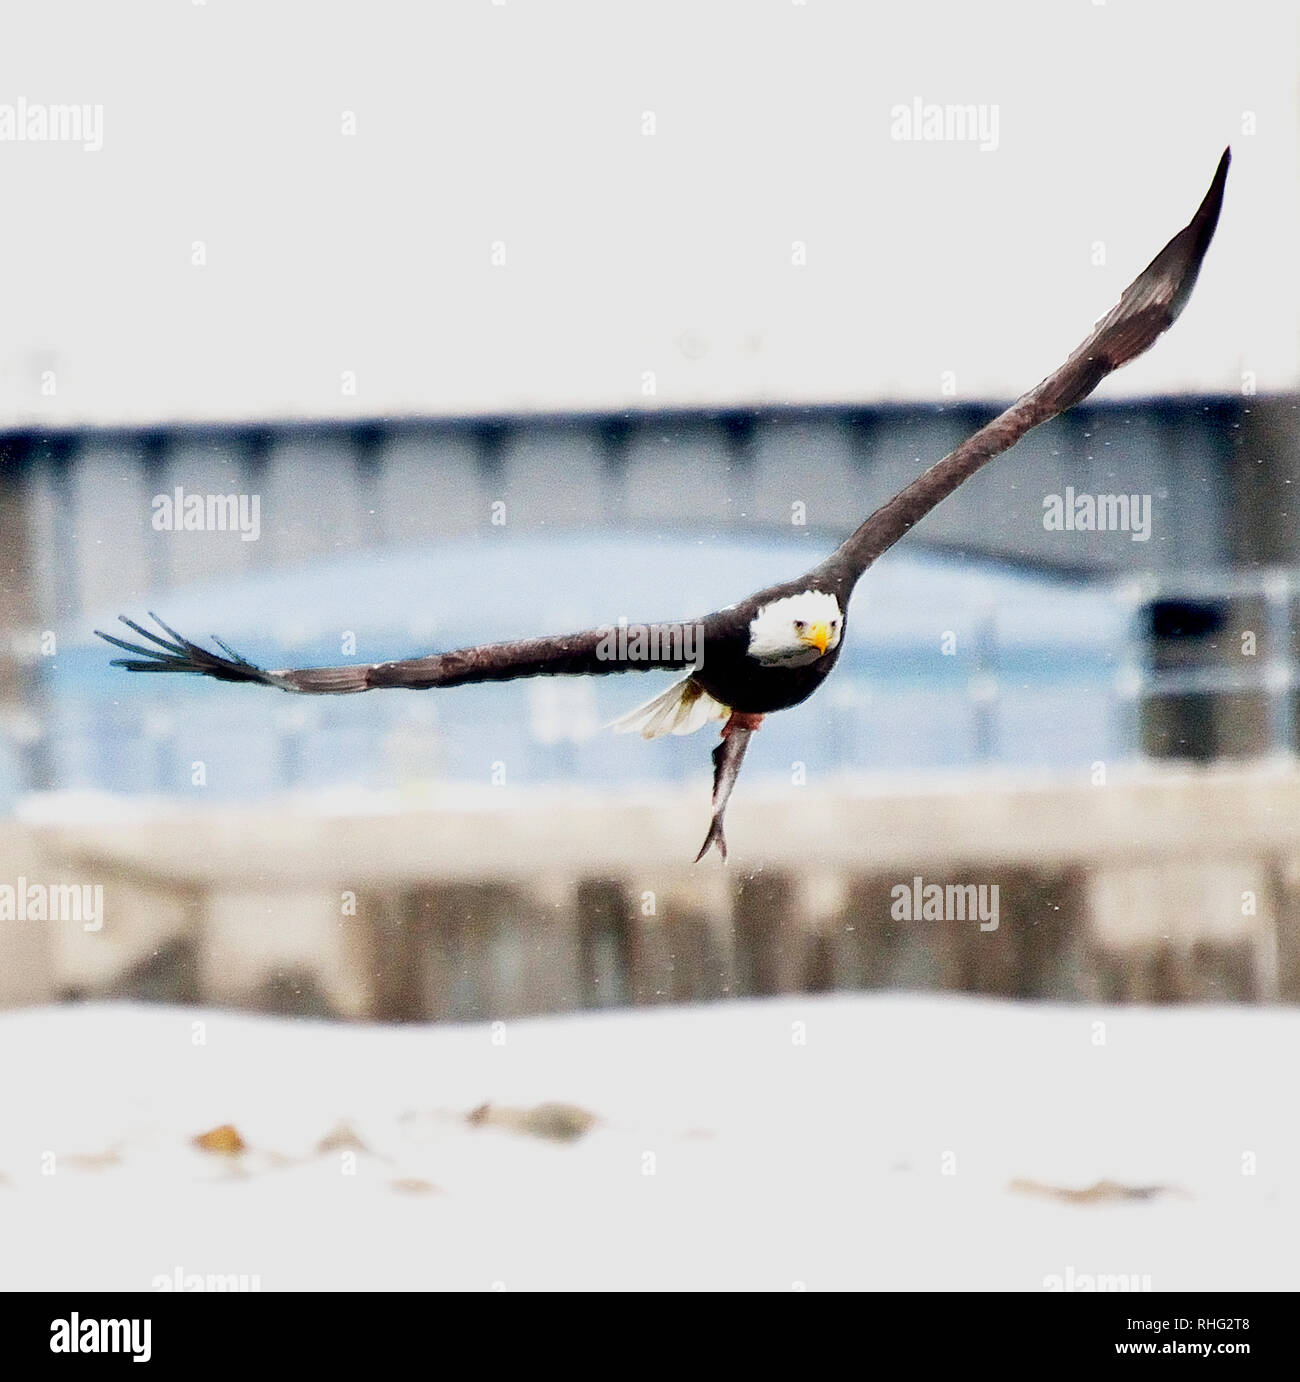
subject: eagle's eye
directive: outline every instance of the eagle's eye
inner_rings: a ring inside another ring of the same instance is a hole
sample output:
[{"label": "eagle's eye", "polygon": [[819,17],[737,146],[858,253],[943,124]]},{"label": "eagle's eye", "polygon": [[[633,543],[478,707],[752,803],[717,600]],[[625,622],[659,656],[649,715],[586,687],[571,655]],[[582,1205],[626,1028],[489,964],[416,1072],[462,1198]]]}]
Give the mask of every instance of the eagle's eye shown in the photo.
[{"label": "eagle's eye", "polygon": [[806,620],[794,620],[794,627],[796,631],[801,633],[806,629],[807,625]]}]

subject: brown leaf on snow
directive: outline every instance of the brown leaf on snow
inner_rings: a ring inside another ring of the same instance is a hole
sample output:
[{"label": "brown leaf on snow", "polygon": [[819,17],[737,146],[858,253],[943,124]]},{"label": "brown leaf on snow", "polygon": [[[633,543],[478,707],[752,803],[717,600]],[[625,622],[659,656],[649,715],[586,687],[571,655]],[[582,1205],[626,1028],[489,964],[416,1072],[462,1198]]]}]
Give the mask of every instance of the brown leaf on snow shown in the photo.
[{"label": "brown leaf on snow", "polygon": [[1109,1180],[1100,1180],[1090,1186],[1082,1188],[1052,1185],[1030,1179],[1015,1179],[1008,1186],[1012,1192],[1038,1195],[1077,1205],[1086,1205],[1149,1201],[1164,1195],[1186,1196],[1186,1192],[1174,1187],[1162,1185],[1132,1186]]},{"label": "brown leaf on snow", "polygon": [[416,1194],[439,1193],[437,1186],[426,1180],[414,1177],[396,1178],[390,1184],[392,1189],[401,1193]]},{"label": "brown leaf on snow", "polygon": [[100,1153],[76,1153],[64,1154],[58,1158],[64,1166],[79,1170],[96,1171],[121,1164],[122,1159],[119,1148],[115,1145]]},{"label": "brown leaf on snow", "polygon": [[599,1121],[595,1114],[574,1105],[558,1102],[546,1102],[529,1109],[498,1107],[486,1102],[470,1113],[466,1120],[473,1126],[491,1126],[560,1142],[571,1142],[580,1139]]},{"label": "brown leaf on snow", "polygon": [[200,1149],[217,1155],[236,1156],[247,1150],[247,1145],[234,1125],[227,1122],[193,1138],[193,1144]]},{"label": "brown leaf on snow", "polygon": [[341,1121],[317,1143],[315,1150],[317,1154],[327,1154],[333,1152],[351,1151],[368,1154],[370,1150],[352,1126],[347,1121]]}]

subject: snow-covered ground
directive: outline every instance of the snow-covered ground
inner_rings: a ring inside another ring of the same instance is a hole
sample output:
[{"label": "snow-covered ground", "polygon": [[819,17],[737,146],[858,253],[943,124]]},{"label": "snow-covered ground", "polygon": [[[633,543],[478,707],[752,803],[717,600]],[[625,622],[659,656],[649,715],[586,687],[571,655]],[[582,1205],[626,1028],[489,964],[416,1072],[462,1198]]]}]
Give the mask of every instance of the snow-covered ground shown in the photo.
[{"label": "snow-covered ground", "polygon": [[[1294,1096],[1300,1013],[1274,1009],[1114,1009],[891,995],[781,999],[466,1026],[384,1028],[320,1024],[179,1008],[103,1005],[0,1013],[0,1288],[150,1288],[158,1277],[245,1275],[265,1290],[293,1288],[952,1288],[1036,1290],[1104,1275],[1155,1289],[1300,1287],[1300,1122]],[[200,1149],[192,1139],[228,1122],[248,1148],[235,1156]],[[1077,1203],[1051,1193],[1105,1181],[1145,1193],[1128,1199],[1117,1189]],[[526,1113],[558,1100],[596,1118],[586,1132],[578,1112]]]}]

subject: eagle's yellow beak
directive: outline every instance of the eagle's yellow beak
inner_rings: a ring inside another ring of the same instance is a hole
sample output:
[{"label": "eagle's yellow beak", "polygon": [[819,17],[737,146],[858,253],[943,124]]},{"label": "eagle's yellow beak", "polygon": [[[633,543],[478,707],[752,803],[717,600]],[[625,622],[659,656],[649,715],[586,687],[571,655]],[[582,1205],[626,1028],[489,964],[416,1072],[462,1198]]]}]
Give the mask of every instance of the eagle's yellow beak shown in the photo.
[{"label": "eagle's yellow beak", "polygon": [[802,641],[817,648],[820,654],[824,654],[830,641],[830,631],[827,623],[816,623],[811,625],[798,636]]}]

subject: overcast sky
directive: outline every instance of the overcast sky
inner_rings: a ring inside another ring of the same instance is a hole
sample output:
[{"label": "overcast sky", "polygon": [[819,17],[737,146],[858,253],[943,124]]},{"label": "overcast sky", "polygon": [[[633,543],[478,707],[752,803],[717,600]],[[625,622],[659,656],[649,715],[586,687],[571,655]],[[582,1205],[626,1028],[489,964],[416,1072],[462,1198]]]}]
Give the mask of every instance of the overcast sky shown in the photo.
[{"label": "overcast sky", "polygon": [[[1198,204],[1225,143],[1235,151],[1221,228],[1186,316],[1150,355],[1105,383],[1098,397],[1194,390],[1237,393],[1248,370],[1262,391],[1297,387],[1297,42],[1290,3],[971,3],[870,6],[826,0],[615,4],[471,0],[434,5],[98,3],[15,6],[0,51],[0,167],[5,195],[0,331],[0,424],[211,418],[358,416],[771,401],[941,400],[946,378],[959,398],[1009,398],[1053,368]],[[900,138],[916,104],[983,106],[982,138]],[[15,137],[41,130],[34,106],[89,106],[81,142]]]}]

